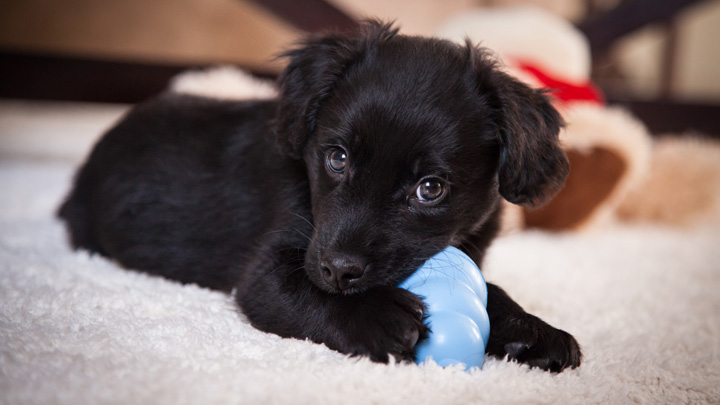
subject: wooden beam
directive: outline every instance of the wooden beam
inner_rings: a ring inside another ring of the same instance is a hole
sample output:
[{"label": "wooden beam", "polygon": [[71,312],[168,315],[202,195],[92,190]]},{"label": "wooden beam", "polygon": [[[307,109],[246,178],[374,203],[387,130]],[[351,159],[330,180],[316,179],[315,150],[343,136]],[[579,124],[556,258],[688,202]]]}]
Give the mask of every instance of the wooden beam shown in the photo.
[{"label": "wooden beam", "polygon": [[671,100],[654,100],[620,99],[608,96],[608,103],[624,107],[632,113],[646,125],[651,133],[655,135],[674,134],[678,135],[691,134],[700,134],[720,140],[720,104],[705,104],[694,102],[683,102]]},{"label": "wooden beam", "polygon": [[[126,61],[112,61],[60,55],[35,54],[0,50],[0,97],[9,98],[123,103],[135,103],[146,99],[164,90],[172,77],[186,70],[193,68],[205,67],[213,64],[199,65],[180,65],[139,63]],[[250,71],[260,77],[275,77],[274,72]]]},{"label": "wooden beam", "polygon": [[598,16],[592,17],[578,26],[589,40],[591,51],[595,54],[606,49],[619,38],[651,23],[666,22],[675,17],[677,13],[689,6],[706,0],[625,0],[610,11]]}]

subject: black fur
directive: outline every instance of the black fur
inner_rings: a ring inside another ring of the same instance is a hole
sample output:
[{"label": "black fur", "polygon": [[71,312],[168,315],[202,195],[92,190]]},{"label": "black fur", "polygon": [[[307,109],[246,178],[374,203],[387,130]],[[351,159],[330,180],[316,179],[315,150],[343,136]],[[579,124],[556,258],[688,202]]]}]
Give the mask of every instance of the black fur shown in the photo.
[{"label": "black fur", "polygon": [[[391,26],[369,21],[363,31],[351,36],[332,35],[310,38],[286,55],[290,63],[279,80],[280,98],[270,101],[222,101],[168,93],[137,107],[100,141],[75,179],[75,187],[58,213],[67,223],[73,246],[108,256],[126,267],[225,291],[236,290],[237,303],[255,327],[287,337],[308,338],[344,353],[369,356],[377,361],[414,359],[413,346],[426,335],[422,299],[396,286],[424,261],[448,245],[459,246],[479,264],[498,227],[502,196],[515,203],[539,206],[561,187],[569,165],[556,142],[562,120],[542,92],[534,91],[501,72],[486,51],[468,44],[464,47],[440,40],[398,35]],[[488,309],[492,323],[488,353],[555,371],[579,365],[581,354],[575,339],[524,311],[499,288],[490,284]]]}]

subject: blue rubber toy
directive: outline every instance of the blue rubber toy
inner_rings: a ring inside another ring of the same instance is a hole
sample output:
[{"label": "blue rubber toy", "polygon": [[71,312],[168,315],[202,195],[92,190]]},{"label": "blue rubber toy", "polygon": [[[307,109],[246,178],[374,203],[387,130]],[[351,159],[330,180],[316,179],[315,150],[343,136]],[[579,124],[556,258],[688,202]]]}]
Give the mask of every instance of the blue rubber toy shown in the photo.
[{"label": "blue rubber toy", "polygon": [[414,273],[399,285],[423,298],[428,310],[428,321],[431,331],[429,337],[417,346],[417,364],[422,363],[431,357],[438,365],[445,366],[463,363],[468,370],[474,367],[482,367],[486,345],[489,337],[490,325],[487,310],[487,286],[479,269],[469,257],[455,247],[448,247],[429,259]]}]

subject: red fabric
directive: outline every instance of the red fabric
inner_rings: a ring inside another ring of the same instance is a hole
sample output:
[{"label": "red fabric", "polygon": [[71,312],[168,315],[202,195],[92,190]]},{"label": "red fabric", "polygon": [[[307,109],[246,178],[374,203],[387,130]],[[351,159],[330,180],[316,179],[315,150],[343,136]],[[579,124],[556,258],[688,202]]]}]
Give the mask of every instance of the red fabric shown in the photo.
[{"label": "red fabric", "polygon": [[593,83],[589,82],[579,85],[570,83],[551,76],[544,72],[536,66],[520,61],[516,61],[516,66],[524,72],[533,76],[545,87],[551,90],[550,95],[564,104],[579,101],[590,102],[602,105],[605,103],[604,98],[601,92]]}]

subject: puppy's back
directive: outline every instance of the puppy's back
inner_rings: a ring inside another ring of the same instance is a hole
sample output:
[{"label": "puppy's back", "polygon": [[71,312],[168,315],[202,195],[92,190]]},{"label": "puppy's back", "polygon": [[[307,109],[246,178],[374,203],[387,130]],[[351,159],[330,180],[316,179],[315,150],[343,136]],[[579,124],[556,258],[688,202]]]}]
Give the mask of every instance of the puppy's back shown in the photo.
[{"label": "puppy's back", "polygon": [[[261,204],[250,188],[258,182],[252,169],[263,165],[262,151],[268,148],[269,123],[275,109],[273,101],[223,101],[185,95],[166,94],[138,106],[102,137],[76,175],[73,188],[57,214],[66,222],[71,243],[75,249],[83,249],[113,258],[126,267],[142,270],[176,279],[222,289],[229,288],[230,274],[217,269],[228,267],[226,262],[236,257],[238,248],[256,232],[267,219],[238,217],[244,213],[230,206]],[[235,193],[232,189],[243,189],[249,193]],[[232,225],[239,222],[245,225],[241,228]]]}]

